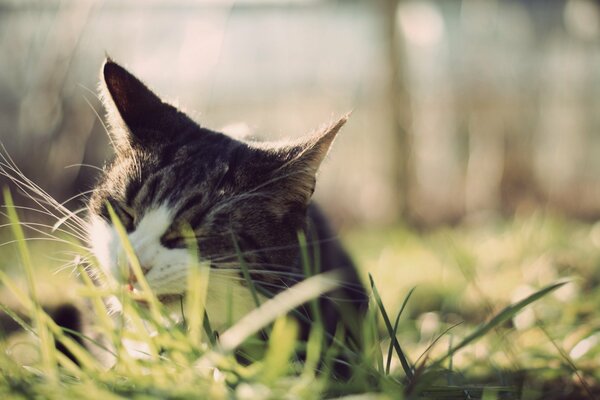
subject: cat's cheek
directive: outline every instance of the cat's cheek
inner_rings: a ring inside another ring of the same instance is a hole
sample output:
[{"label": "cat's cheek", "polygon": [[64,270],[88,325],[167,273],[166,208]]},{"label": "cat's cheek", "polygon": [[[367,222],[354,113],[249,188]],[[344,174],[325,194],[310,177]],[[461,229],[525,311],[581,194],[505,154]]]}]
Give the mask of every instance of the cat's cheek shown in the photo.
[{"label": "cat's cheek", "polygon": [[189,251],[184,249],[166,249],[162,248],[156,256],[152,268],[146,273],[145,277],[150,287],[156,295],[177,294],[184,294],[187,290],[187,285],[188,271],[194,260]]},{"label": "cat's cheek", "polygon": [[92,216],[89,225],[89,244],[94,255],[100,267],[105,274],[110,277],[116,277],[117,259],[119,244],[118,235],[114,228],[103,219],[96,216]]}]

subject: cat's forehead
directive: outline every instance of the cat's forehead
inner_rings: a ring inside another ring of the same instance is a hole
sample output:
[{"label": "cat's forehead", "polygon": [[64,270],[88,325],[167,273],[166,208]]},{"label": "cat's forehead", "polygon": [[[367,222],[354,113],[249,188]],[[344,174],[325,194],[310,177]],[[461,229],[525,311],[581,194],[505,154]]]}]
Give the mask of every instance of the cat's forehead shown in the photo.
[{"label": "cat's forehead", "polygon": [[197,203],[214,201],[220,195],[234,194],[259,184],[266,174],[259,171],[264,161],[260,161],[255,152],[243,146],[212,146],[202,147],[191,144],[180,146],[166,146],[149,151],[147,148],[142,151],[134,149],[120,155],[106,168],[101,191],[97,192],[98,203],[114,200],[128,204],[139,210],[152,208],[164,203],[169,203],[173,208],[186,207],[186,199],[191,198]]}]

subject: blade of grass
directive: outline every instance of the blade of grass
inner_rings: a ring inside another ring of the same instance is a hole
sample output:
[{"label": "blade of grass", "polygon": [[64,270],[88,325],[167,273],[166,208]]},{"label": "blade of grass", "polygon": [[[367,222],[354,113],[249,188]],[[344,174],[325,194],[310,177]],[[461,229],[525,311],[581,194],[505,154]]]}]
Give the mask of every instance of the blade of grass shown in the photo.
[{"label": "blade of grass", "polygon": [[203,326],[205,333],[207,336],[211,345],[215,346],[217,343],[217,338],[215,334],[215,332],[212,328],[210,322],[209,317],[206,311],[204,313]]},{"label": "blade of grass", "polygon": [[[189,266],[187,294],[187,326],[194,348],[199,348],[201,341],[202,327],[206,328],[208,321],[206,313],[206,298],[208,290],[210,267],[204,263],[200,262],[200,256],[197,242],[195,235],[191,226],[185,226],[182,232],[186,240],[186,246],[192,258],[192,265]],[[210,339],[212,336],[212,332],[206,332]]]},{"label": "blade of grass", "polygon": [[298,327],[296,321],[285,316],[280,316],[276,320],[272,330],[267,351],[263,361],[260,380],[267,385],[273,385],[277,379],[287,373],[290,365],[289,361],[295,349],[298,331]]},{"label": "blade of grass", "polygon": [[233,322],[233,286],[229,285],[227,285],[226,307],[226,327],[228,327],[232,326]]},{"label": "blade of grass", "polygon": [[[148,346],[149,355],[154,361],[159,358],[158,348],[147,329],[145,329],[143,320],[149,321],[157,331],[165,331],[166,327],[162,323],[165,313],[161,312],[161,306],[146,280],[137,256],[125,228],[110,203],[106,204],[112,224],[117,233],[122,249],[125,254],[127,262],[125,266],[127,276],[132,271],[141,289],[139,296],[148,304],[148,311],[142,309],[139,303],[134,303],[132,296],[126,291],[122,285],[115,290],[122,307],[120,315],[121,320],[118,331],[111,333],[115,342],[117,353],[123,367],[132,373],[136,372],[135,358],[123,344],[122,340],[133,333],[124,329],[127,323],[137,327],[135,337],[130,339],[134,341],[138,341]],[[141,317],[149,312],[149,318]]]},{"label": "blade of grass", "polygon": [[392,326],[389,318],[384,306],[371,274],[369,274],[369,278],[372,290],[373,295],[375,299],[385,323],[387,330],[395,350],[399,358],[404,371],[406,376],[410,380],[412,380],[414,374],[408,360],[403,351],[394,333],[394,330]]},{"label": "blade of grass", "polygon": [[[235,236],[233,230],[231,233],[232,239],[236,253],[237,254],[240,268],[251,293],[252,297],[256,307],[260,307],[261,304],[257,287],[251,277],[246,263],[243,257],[243,254]],[[269,336],[270,330],[266,325],[260,333],[261,337],[265,340],[267,340]]]},{"label": "blade of grass", "polygon": [[154,321],[161,321],[161,314],[159,304],[150,287],[141,268],[140,264],[126,231],[118,216],[108,201],[107,204],[107,209],[114,227],[117,232],[122,247],[126,255],[129,266],[142,290],[141,296],[148,302],[150,312]]},{"label": "blade of grass", "polygon": [[[123,315],[127,317],[128,325],[134,328],[133,331],[135,337],[131,339],[143,343],[148,346],[148,354],[153,360],[157,360],[159,356],[159,352],[158,347],[153,339],[151,334],[144,323],[147,319],[141,316],[136,304],[130,301],[125,301],[123,304]],[[153,321],[155,326],[160,323],[157,321]]]},{"label": "blade of grass", "polygon": [[[102,368],[97,361],[97,360],[91,357],[90,353],[72,338],[66,335],[67,331],[61,327],[55,324],[53,320],[48,316],[46,316],[48,326],[58,342],[60,342],[74,357],[78,361],[79,365],[78,369],[84,370],[89,373],[96,373],[102,370]],[[61,356],[66,357],[61,353],[57,351],[56,354],[57,357]],[[64,360],[61,364],[65,365]],[[73,361],[66,358],[71,362]]]},{"label": "blade of grass", "polygon": [[372,322],[369,325],[371,329],[368,332],[370,336],[366,342],[372,345],[366,348],[369,352],[370,359],[374,359],[377,370],[379,374],[383,375],[385,370],[382,351],[379,334],[377,312],[377,308],[371,308],[369,311],[371,312],[371,316],[368,320]]},{"label": "blade of grass", "polygon": [[316,324],[311,327],[308,340],[306,344],[306,358],[304,364],[303,374],[313,376],[318,368],[319,361],[321,357],[322,346],[323,338],[323,328],[321,324]]},{"label": "blade of grass", "polygon": [[[446,329],[433,340],[417,359],[415,362],[415,365],[418,365],[420,360],[427,354],[440,339],[453,329],[458,326],[464,323],[463,322],[463,321],[456,323]],[[450,364],[449,370],[451,371],[452,369],[452,365]],[[451,342],[452,335],[450,338],[450,344]],[[448,348],[451,348],[451,344],[450,347]]]},{"label": "blade of grass", "polygon": [[[448,385],[452,385],[453,384],[452,380],[453,376],[452,372],[454,372],[454,358],[452,354],[449,358],[448,366],[448,370],[452,373],[447,374],[447,379]],[[448,350],[449,352],[452,348],[454,335],[450,335],[448,345]]]},{"label": "blade of grass", "polygon": [[389,374],[391,365],[391,361],[393,352],[393,342],[392,337],[395,338],[397,337],[397,331],[399,323],[400,318],[411,296],[415,289],[415,287],[412,287],[409,292],[405,298],[399,311],[396,318],[393,329],[393,335],[390,339],[390,344],[388,348],[387,360],[386,365],[386,374]]},{"label": "blade of grass", "polygon": [[[95,363],[80,346],[73,339],[63,334],[72,331],[58,326],[42,308],[39,314],[40,321],[47,330],[53,334],[54,338],[65,346],[80,362],[83,367],[89,370],[97,370]],[[0,280],[13,294],[18,299],[23,299],[22,304],[28,310],[33,311],[34,307],[33,302],[25,298],[25,294],[21,292],[12,280],[0,270]],[[20,318],[11,310],[0,303],[0,308],[12,318],[27,332],[31,333],[39,339],[39,333]],[[60,354],[53,347],[52,352],[56,357]]]},{"label": "blade of grass", "polygon": [[35,336],[37,336],[37,334],[34,329],[21,318],[14,312],[9,308],[4,305],[5,304],[0,303],[0,309],[12,319],[25,331]]},{"label": "blade of grass", "polygon": [[258,308],[261,304],[256,288],[252,279],[249,273],[247,265],[243,257],[243,254],[240,248],[237,240],[234,233],[231,232],[232,241],[240,264],[240,268],[248,286],[256,306]]},{"label": "blade of grass", "polygon": [[220,341],[221,349],[226,352],[231,352],[241,344],[247,338],[272,322],[279,316],[284,314],[306,302],[338,287],[338,275],[334,272],[330,272],[308,278],[266,301],[259,307],[255,309],[243,317],[232,327],[223,333],[220,337]]},{"label": "blade of grass", "polygon": [[112,331],[115,327],[114,321],[110,317],[105,305],[101,299],[104,294],[94,284],[82,265],[78,263],[76,266],[79,273],[79,277],[83,283],[84,287],[90,290],[88,297],[92,303],[92,306],[96,315],[95,316],[101,327],[108,332]]},{"label": "blade of grass", "polygon": [[590,399],[595,399],[596,397],[593,393],[591,389],[586,381],[581,375],[580,370],[575,364],[571,358],[556,342],[550,335],[541,323],[538,323],[538,327],[544,334],[558,352],[561,357],[569,366],[571,370],[577,377]]},{"label": "blade of grass", "polygon": [[[112,346],[115,350],[114,352],[102,346],[99,347],[107,351],[117,359],[121,353],[128,357],[127,351],[122,351],[121,332],[123,327],[123,323],[117,324],[111,317],[106,305],[101,299],[107,295],[106,291],[99,288],[95,285],[85,269],[81,264],[77,264],[78,275],[87,291],[84,295],[88,298],[91,304],[97,326],[99,330],[105,334],[105,337],[109,339]],[[114,292],[109,289],[109,295],[114,297]],[[95,341],[91,342],[97,345]],[[83,289],[78,292],[83,292]]]},{"label": "blade of grass", "polygon": [[72,330],[67,328],[61,327],[62,331],[71,335],[78,338],[82,339],[82,341],[90,343],[94,345],[98,348],[110,354],[114,357],[116,358],[117,357],[116,353],[111,350],[102,344],[100,341],[96,340],[89,336],[85,335],[80,332]]},{"label": "blade of grass", "polygon": [[14,295],[17,300],[25,309],[26,313],[33,313],[34,305],[33,301],[23,292],[15,282],[4,273],[4,271],[0,270],[0,280],[9,291]]},{"label": "blade of grass", "polygon": [[[312,270],[309,256],[308,251],[308,247],[306,237],[303,232],[299,231],[298,234],[298,239],[300,250],[300,256],[304,274],[305,278],[318,274],[318,272]],[[322,319],[319,305],[318,304],[318,299],[314,299],[310,301],[310,308],[312,313],[313,323],[322,324]]]},{"label": "blade of grass", "polygon": [[506,307],[492,318],[490,321],[482,325],[464,339],[456,346],[449,350],[448,354],[447,354],[436,361],[433,365],[436,366],[442,363],[447,358],[451,356],[469,344],[479,339],[489,332],[489,331],[513,317],[524,308],[530,304],[543,297],[567,283],[568,282],[560,282],[545,287],[522,300]]},{"label": "blade of grass", "polygon": [[34,326],[38,333],[43,370],[51,382],[55,382],[59,379],[56,368],[57,364],[55,353],[54,340],[47,327],[44,323],[42,315],[43,311],[39,303],[38,299],[33,271],[33,265],[24,233],[17,214],[11,194],[8,188],[4,188],[4,199],[11,228],[16,241],[18,250],[25,272],[29,293],[33,306],[33,314]]}]

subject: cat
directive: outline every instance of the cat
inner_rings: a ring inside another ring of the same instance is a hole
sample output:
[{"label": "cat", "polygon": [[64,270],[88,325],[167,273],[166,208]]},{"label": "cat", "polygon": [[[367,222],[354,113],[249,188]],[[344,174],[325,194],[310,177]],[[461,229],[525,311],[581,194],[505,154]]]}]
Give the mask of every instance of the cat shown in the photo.
[{"label": "cat", "polygon": [[[188,247],[191,232],[202,261],[210,264],[206,309],[212,325],[218,331],[250,311],[254,306],[250,289],[240,267],[240,256],[247,267],[253,285],[267,298],[305,279],[300,253],[299,231],[305,235],[310,257],[322,272],[337,270],[341,279],[338,288],[318,299],[318,309],[329,343],[338,328],[344,328],[347,344],[357,350],[361,345],[360,332],[368,297],[351,259],[335,236],[322,212],[311,200],[315,188],[317,171],[336,136],[346,121],[346,116],[302,139],[290,142],[272,143],[239,140],[201,126],[177,108],[163,101],[141,81],[113,60],[107,59],[101,69],[100,93],[106,110],[109,133],[115,149],[115,156],[105,167],[88,201],[87,233],[89,246],[100,271],[90,270],[90,276],[99,286],[118,281],[134,293],[141,288],[132,270],[122,271],[123,243],[110,216],[110,209],[114,210],[126,232],[149,287],[162,303],[176,313],[186,292],[188,272],[194,261]],[[306,340],[315,316],[308,306],[298,308],[301,340]],[[63,326],[79,332],[82,328],[79,316],[73,315],[73,324],[63,317]],[[233,321],[227,321],[225,307],[229,296],[234,312]]]},{"label": "cat", "polygon": [[[106,168],[89,201],[89,245],[105,275],[118,278],[122,243],[109,216],[109,204],[114,209],[125,228],[149,286],[160,301],[175,308],[186,291],[188,270],[193,261],[187,248],[183,226],[191,228],[202,260],[209,262],[211,269],[207,297],[206,311],[216,329],[224,328],[224,305],[229,292],[233,302],[234,321],[254,307],[250,291],[241,271],[239,257],[242,256],[255,286],[273,294],[292,286],[304,278],[297,232],[304,232],[308,242],[318,246],[310,252],[319,255],[320,271],[339,270],[343,280],[338,290],[320,299],[320,314],[326,330],[331,336],[340,324],[358,341],[360,326],[355,318],[363,314],[368,299],[352,261],[333,234],[320,210],[310,199],[315,189],[317,171],[336,135],[347,120],[346,116],[306,138],[294,142],[278,143],[244,142],[202,127],[176,108],[164,102],[138,79],[112,60],[107,60],[102,69],[101,91],[116,155]],[[309,320],[301,319],[301,336],[306,337],[313,315],[307,315]],[[131,271],[127,280],[133,290],[140,288]]]}]

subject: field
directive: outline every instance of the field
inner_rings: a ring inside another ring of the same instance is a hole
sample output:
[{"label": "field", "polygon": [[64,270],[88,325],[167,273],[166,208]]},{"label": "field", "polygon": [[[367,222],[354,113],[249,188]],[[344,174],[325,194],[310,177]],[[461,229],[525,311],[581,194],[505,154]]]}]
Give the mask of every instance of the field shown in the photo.
[{"label": "field", "polygon": [[[78,278],[73,245],[56,241],[24,241],[16,224],[8,224],[3,230],[1,299],[5,313],[31,317],[31,321],[20,321],[26,331],[3,338],[0,359],[0,397],[5,398],[238,398],[243,399],[344,397],[362,398],[487,399],[531,399],[594,398],[600,394],[598,361],[600,320],[596,312],[600,294],[597,288],[600,265],[600,226],[573,221],[538,213],[507,220],[491,220],[421,233],[403,226],[376,230],[345,231],[343,238],[358,264],[368,285],[370,275],[376,288],[371,299],[372,318],[364,323],[367,350],[351,365],[356,377],[348,383],[335,380],[328,372],[327,363],[318,362],[324,344],[317,328],[306,345],[307,363],[294,362],[296,325],[284,317],[286,306],[256,314],[266,322],[276,320],[267,341],[257,338],[254,328],[238,324],[216,337],[201,318],[191,318],[185,326],[167,326],[160,305],[143,310],[127,299],[126,314],[135,328],[122,329],[106,318],[97,319],[97,328],[119,343],[118,336],[145,343],[148,354],[142,359],[133,358],[117,345],[118,363],[107,371],[94,358],[78,351],[76,344],[57,329],[37,305],[36,298],[47,309],[85,297],[97,300],[100,293]],[[54,350],[53,340],[61,341],[79,357],[78,366]],[[258,361],[248,365],[237,360],[233,350],[239,344]],[[203,315],[201,295],[189,315]],[[191,277],[196,287],[202,287],[203,271]],[[320,281],[312,280],[304,291],[319,290]],[[104,308],[97,302],[97,311],[102,314]],[[149,336],[148,326],[157,332]]]}]

